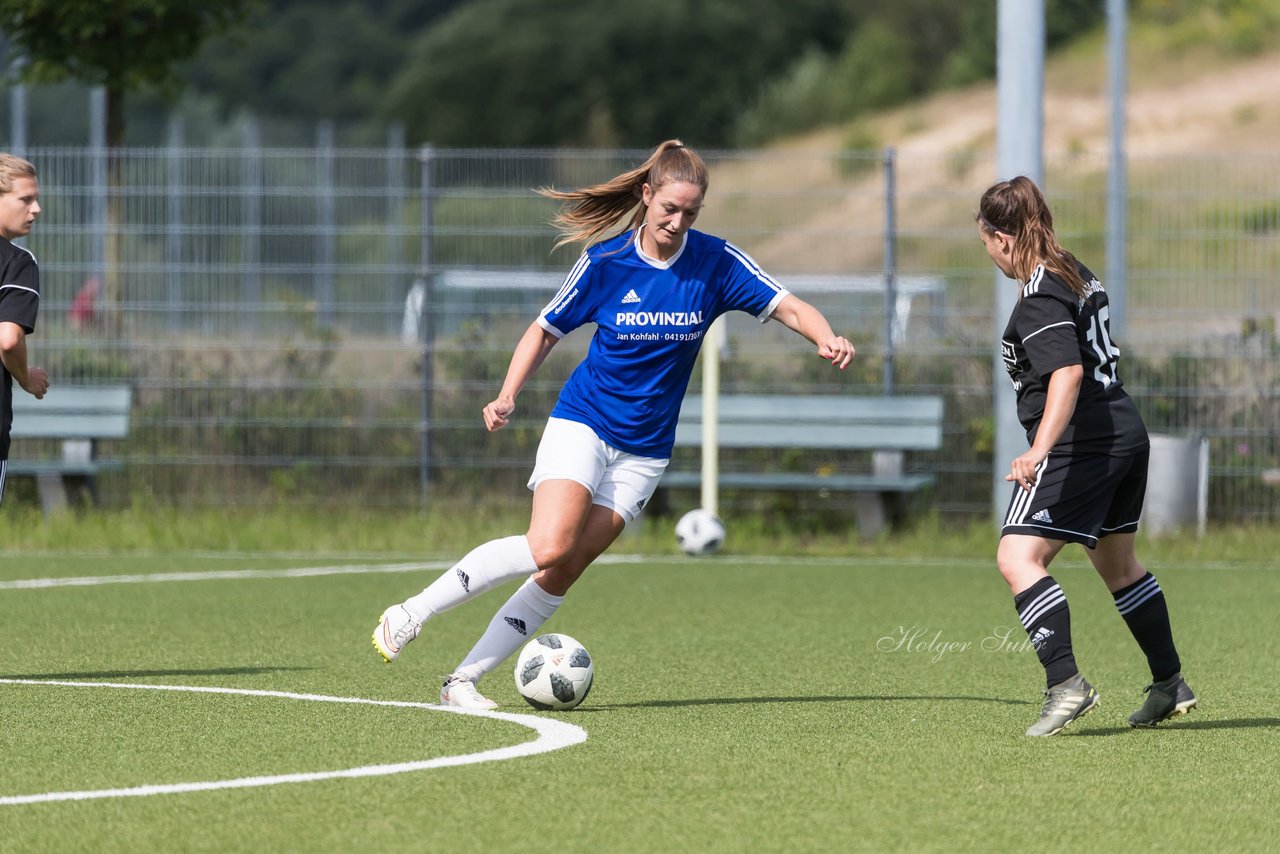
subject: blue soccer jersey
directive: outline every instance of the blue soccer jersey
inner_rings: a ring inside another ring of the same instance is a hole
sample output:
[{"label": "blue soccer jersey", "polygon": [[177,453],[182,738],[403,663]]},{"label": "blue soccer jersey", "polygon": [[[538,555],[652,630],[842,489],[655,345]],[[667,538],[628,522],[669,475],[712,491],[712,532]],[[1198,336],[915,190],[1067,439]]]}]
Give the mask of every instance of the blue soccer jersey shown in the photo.
[{"label": "blue soccer jersey", "polygon": [[609,445],[637,455],[664,458],[671,454],[679,411],[703,338],[714,319],[729,311],[740,310],[766,321],[788,292],[766,274],[746,253],[722,239],[690,229],[679,252],[665,263],[644,255],[630,232],[593,246],[581,256],[557,294],[542,311],[537,323],[558,338],[589,322],[598,325],[586,358],[571,374],[550,415],[587,424]]}]

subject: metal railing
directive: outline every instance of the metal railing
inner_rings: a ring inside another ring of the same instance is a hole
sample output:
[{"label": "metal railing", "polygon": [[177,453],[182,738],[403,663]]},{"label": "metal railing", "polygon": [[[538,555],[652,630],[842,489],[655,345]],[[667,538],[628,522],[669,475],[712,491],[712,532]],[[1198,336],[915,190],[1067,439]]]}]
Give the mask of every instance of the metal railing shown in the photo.
[{"label": "metal railing", "polygon": [[[137,391],[131,436],[102,450],[127,464],[99,484],[103,499],[253,504],[282,501],[395,505],[452,500],[524,502],[523,484],[544,419],[565,376],[585,351],[589,334],[568,336],[525,390],[512,429],[492,436],[480,428],[479,409],[496,393],[515,342],[581,249],[554,249],[553,204],[532,191],[539,186],[573,187],[604,179],[642,160],[648,152],[340,149],[322,143],[314,149],[52,148],[27,151],[39,169],[45,213],[26,243],[40,260],[43,296],[32,358],[48,367],[53,382],[129,382]],[[707,152],[712,186],[698,227],[733,241],[824,313],[860,348],[856,368],[837,376],[779,325],[731,317],[722,374],[724,389],[767,392],[941,394],[948,402],[943,450],[907,463],[938,475],[938,487],[919,500],[946,515],[990,514],[993,329],[992,270],[976,236],[972,213],[995,168],[991,153],[966,149],[940,153],[819,151]],[[1128,317],[1120,370],[1153,432],[1209,438],[1210,518],[1274,518],[1280,467],[1280,350],[1274,330],[1280,302],[1274,280],[1280,265],[1280,157],[1132,158],[1129,165]],[[1047,158],[1046,185],[1062,241],[1100,274],[1106,269],[1104,161],[1066,154]],[[797,509],[845,510],[840,496],[820,496]],[[859,461],[804,458],[783,465],[856,465]],[[15,443],[14,457],[50,452],[26,441]]]}]

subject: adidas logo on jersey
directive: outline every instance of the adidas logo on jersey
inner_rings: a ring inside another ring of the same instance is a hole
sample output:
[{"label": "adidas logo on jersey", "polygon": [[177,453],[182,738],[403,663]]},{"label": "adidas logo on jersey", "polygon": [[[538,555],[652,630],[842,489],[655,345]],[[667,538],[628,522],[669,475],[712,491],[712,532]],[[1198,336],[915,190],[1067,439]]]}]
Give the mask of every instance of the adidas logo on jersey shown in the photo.
[{"label": "adidas logo on jersey", "polygon": [[527,627],[525,621],[517,618],[507,617],[503,619],[516,631],[523,636],[527,636]]},{"label": "adidas logo on jersey", "polygon": [[634,289],[630,289],[622,300],[622,304],[632,304],[641,302],[640,298],[636,293]]},{"label": "adidas logo on jersey", "polygon": [[1047,509],[1042,509],[1032,516],[1032,520],[1048,524],[1052,524],[1052,519]]}]

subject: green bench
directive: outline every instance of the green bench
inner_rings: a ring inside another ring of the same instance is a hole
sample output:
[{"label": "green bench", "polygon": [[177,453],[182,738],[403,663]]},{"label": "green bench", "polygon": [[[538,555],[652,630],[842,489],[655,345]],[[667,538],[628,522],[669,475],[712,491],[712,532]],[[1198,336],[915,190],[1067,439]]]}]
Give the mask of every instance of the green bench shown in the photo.
[{"label": "green bench", "polygon": [[[123,439],[128,433],[133,390],[127,386],[52,386],[41,401],[15,387],[14,396],[13,439],[7,469],[8,476],[30,476],[35,477],[42,507],[46,515],[62,510],[85,495],[94,500],[94,477],[102,471],[121,468],[120,460],[101,460],[96,456],[98,440]],[[27,440],[54,440],[60,443],[60,456],[20,456]]]},{"label": "green bench", "polygon": [[[828,465],[816,465],[805,471],[780,470],[769,464],[747,471],[721,468],[717,481],[721,490],[825,491],[854,493],[856,522],[861,536],[874,536],[890,521],[900,521],[905,497],[934,483],[933,474],[905,472],[903,455],[908,451],[938,451],[942,441],[943,400],[934,396],[816,396],[731,394],[719,396],[718,444],[721,449],[743,449],[867,451],[871,454],[870,472],[835,471]],[[676,448],[702,446],[702,397],[690,394],[683,403],[675,437]],[[700,488],[702,472],[677,468],[665,472],[660,486],[673,489]]]}]

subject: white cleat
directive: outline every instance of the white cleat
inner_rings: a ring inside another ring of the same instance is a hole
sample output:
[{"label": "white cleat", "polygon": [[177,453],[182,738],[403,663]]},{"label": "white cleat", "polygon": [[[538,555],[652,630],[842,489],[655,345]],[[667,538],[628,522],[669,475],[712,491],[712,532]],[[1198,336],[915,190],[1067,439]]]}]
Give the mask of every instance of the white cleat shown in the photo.
[{"label": "white cleat", "polygon": [[490,710],[496,708],[498,704],[480,694],[471,679],[463,675],[455,673],[446,678],[441,691],[440,698],[441,704],[463,709],[476,710]]},{"label": "white cleat", "polygon": [[402,605],[396,605],[389,608],[382,614],[379,625],[375,629],[372,635],[372,643],[387,664],[393,663],[405,645],[417,637],[421,630],[421,624],[414,619]]}]

